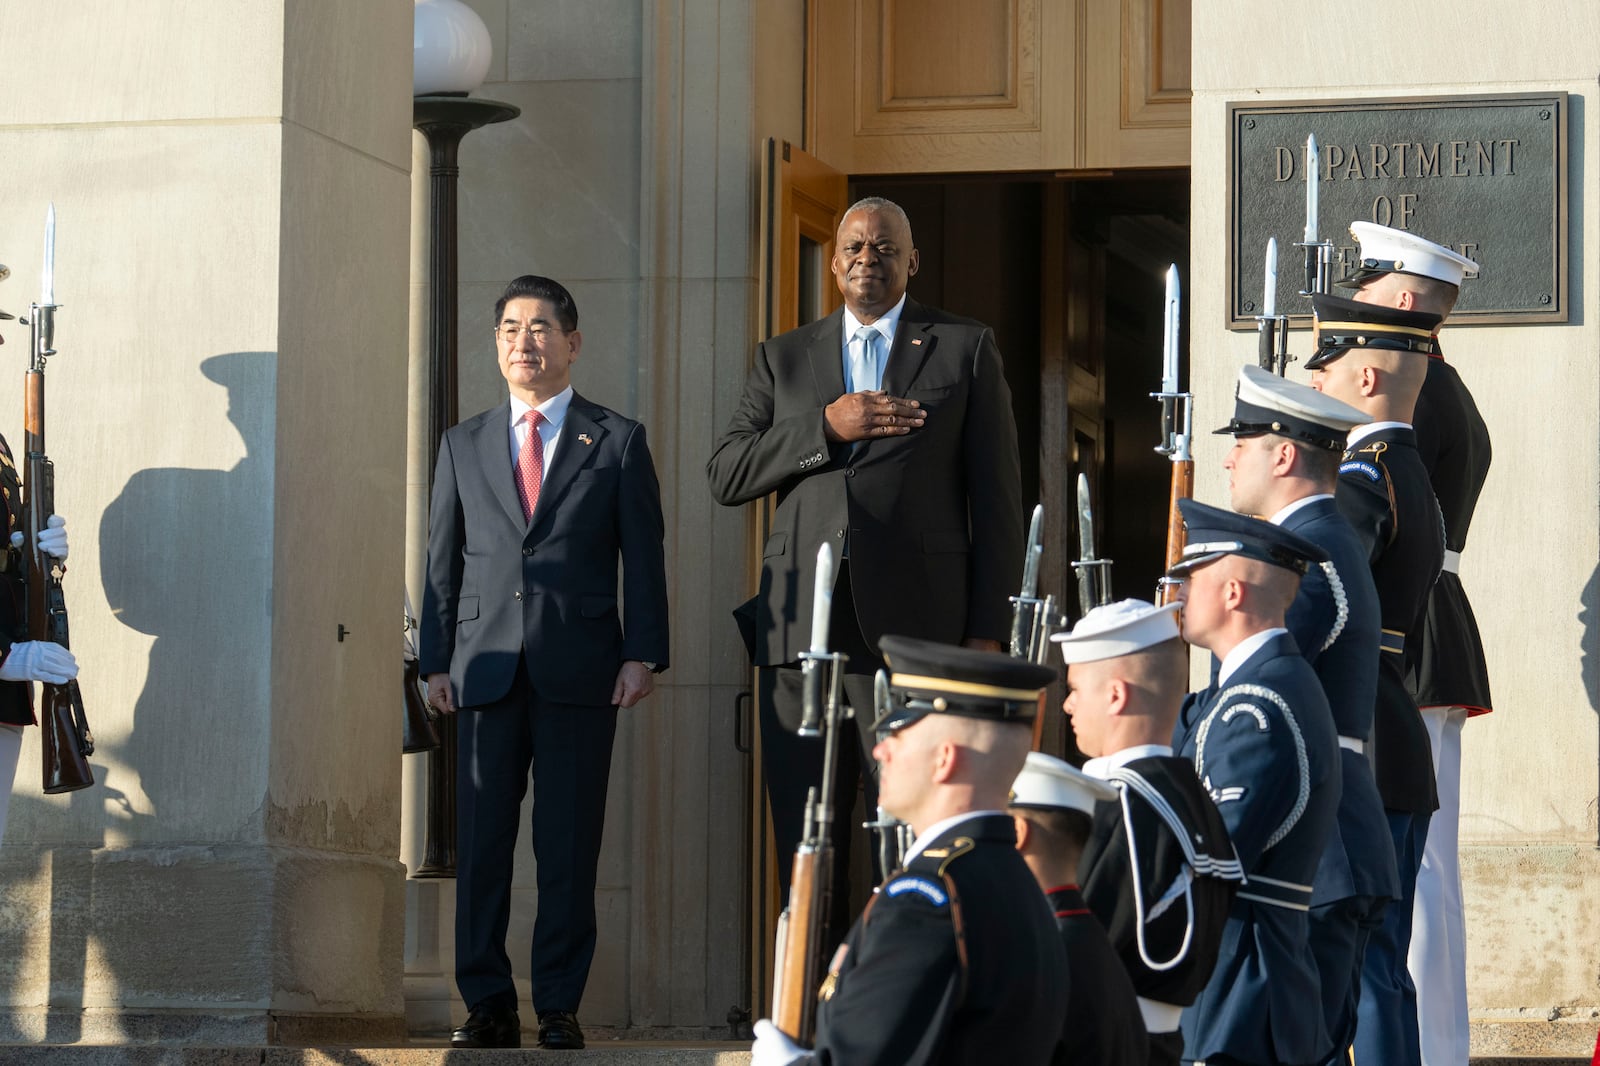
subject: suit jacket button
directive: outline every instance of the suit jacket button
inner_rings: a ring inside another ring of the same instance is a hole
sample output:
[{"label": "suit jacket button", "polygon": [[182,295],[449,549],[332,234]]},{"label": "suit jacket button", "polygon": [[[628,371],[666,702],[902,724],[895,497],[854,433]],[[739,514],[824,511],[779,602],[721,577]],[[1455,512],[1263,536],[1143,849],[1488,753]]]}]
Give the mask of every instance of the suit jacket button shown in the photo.
[{"label": "suit jacket button", "polygon": [[521,591],[516,591],[513,598],[520,601],[522,599],[522,595]]},{"label": "suit jacket button", "polygon": [[534,549],[531,547],[525,547],[521,553],[525,556],[530,556],[534,554]]},{"label": "suit jacket button", "polygon": [[857,474],[855,468],[851,468],[846,471],[846,477],[853,477]]},{"label": "suit jacket button", "polygon": [[837,529],[835,534],[836,538],[843,538],[845,535],[845,530],[841,528],[842,529]]}]

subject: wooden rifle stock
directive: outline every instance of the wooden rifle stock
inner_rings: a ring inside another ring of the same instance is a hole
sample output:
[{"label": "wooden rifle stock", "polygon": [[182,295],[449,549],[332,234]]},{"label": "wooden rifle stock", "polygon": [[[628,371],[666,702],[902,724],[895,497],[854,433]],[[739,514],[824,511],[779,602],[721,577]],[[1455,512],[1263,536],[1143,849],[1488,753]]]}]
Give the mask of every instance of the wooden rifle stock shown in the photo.
[{"label": "wooden rifle stock", "polygon": [[[45,453],[44,375],[41,369],[30,369],[25,376],[25,477],[23,487],[24,530],[26,541],[26,585],[27,629],[29,638],[70,647],[61,566],[38,546],[37,539],[54,510],[53,465]],[[87,758],[95,750],[76,679],[64,685],[43,684],[40,713],[44,793],[55,794],[87,788],[95,782]]]},{"label": "wooden rifle stock", "polygon": [[788,905],[782,920],[772,1015],[777,1027],[802,1045],[810,1045],[814,1039],[822,934],[827,916],[831,879],[832,846],[825,842],[820,845],[803,844],[796,850]]},{"label": "wooden rifle stock", "polygon": [[[1172,464],[1167,535],[1164,573],[1181,559],[1185,541],[1185,528],[1179,506],[1180,499],[1192,497],[1193,493],[1194,465],[1192,460],[1174,460]],[[1161,604],[1171,603],[1175,598],[1176,585],[1164,583],[1160,586],[1159,598]]]}]

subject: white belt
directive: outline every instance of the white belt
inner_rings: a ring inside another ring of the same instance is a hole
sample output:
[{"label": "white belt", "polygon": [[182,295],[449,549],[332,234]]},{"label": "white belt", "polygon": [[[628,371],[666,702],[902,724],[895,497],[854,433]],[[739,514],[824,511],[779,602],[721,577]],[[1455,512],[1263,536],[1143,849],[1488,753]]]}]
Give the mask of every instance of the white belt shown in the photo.
[{"label": "white belt", "polygon": [[1152,1033],[1162,1033],[1176,1031],[1180,1026],[1183,1007],[1154,1000],[1139,996],[1136,1001],[1145,1024],[1146,1031]]},{"label": "white belt", "polygon": [[1338,738],[1338,743],[1341,748],[1358,754],[1364,754],[1365,745],[1362,739],[1340,735]]},{"label": "white belt", "polygon": [[1442,571],[1459,575],[1459,571],[1461,559],[1461,552],[1453,551],[1447,549],[1444,553]]}]

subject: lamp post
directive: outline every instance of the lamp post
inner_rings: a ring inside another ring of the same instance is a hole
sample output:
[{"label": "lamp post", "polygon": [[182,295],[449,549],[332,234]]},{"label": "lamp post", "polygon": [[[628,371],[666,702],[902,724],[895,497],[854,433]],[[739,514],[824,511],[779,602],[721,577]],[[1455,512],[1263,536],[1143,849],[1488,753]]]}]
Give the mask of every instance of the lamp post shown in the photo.
[{"label": "lamp post", "polygon": [[[417,0],[415,5],[413,126],[426,137],[430,150],[430,212],[428,365],[429,369],[429,495],[442,434],[458,418],[457,331],[458,293],[457,215],[458,146],[465,135],[476,128],[517,118],[521,109],[509,104],[467,96],[484,82],[492,47],[488,31],[476,13],[461,0]],[[456,814],[455,793],[456,728],[454,715],[439,717],[440,746],[427,752],[424,858],[412,876],[420,878],[455,877]]]}]

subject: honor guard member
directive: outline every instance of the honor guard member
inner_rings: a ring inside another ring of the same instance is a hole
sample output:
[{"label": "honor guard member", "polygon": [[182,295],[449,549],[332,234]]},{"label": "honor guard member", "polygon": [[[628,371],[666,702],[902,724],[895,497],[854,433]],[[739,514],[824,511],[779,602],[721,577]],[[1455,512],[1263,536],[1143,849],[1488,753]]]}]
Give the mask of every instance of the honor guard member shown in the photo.
[{"label": "honor guard member", "polygon": [[1362,960],[1371,930],[1382,922],[1384,905],[1399,894],[1396,863],[1369,753],[1377,688],[1380,624],[1378,600],[1365,549],[1334,501],[1338,472],[1349,431],[1368,419],[1362,410],[1249,364],[1241,368],[1232,419],[1216,433],[1233,435],[1235,443],[1225,459],[1233,510],[1262,517],[1324,548],[1330,559],[1308,570],[1284,623],[1322,683],[1338,733],[1342,787],[1337,823],[1314,879],[1309,935],[1321,978],[1324,1015],[1337,1057],[1342,1058],[1354,1037]]},{"label": "honor guard member", "polygon": [[1144,1066],[1148,1061],[1147,1036],[1133,986],[1102,925],[1084,901],[1077,884],[1079,863],[1097,805],[1116,803],[1118,792],[1107,782],[1089,776],[1059,758],[1032,751],[1013,785],[1010,809],[1017,835],[1017,848],[1052,906],[1066,955],[1070,977],[1061,1044],[1054,1059],[1055,1066]]},{"label": "honor guard member", "polygon": [[873,751],[880,768],[879,804],[917,833],[901,870],[881,884],[831,960],[819,993],[815,1049],[800,1049],[770,1022],[757,1022],[754,1066],[890,1064],[1050,1064],[1062,1032],[1062,1003],[1068,994],[1067,962],[1049,905],[1015,846],[1015,825],[1005,812],[1012,783],[1024,764],[1042,689],[1057,676],[1054,670],[1005,655],[889,635],[879,642],[890,670],[891,703],[872,726],[880,738]]},{"label": "honor guard member", "polygon": [[[78,669],[74,655],[56,642],[7,639],[25,628],[21,607],[25,600],[22,523],[24,519],[20,476],[7,443],[0,437],[0,535],[10,538],[0,542],[0,661],[0,837],[4,836],[11,792],[20,755],[24,727],[38,723],[33,707],[33,682],[64,684],[76,678]],[[64,518],[53,514],[38,534],[38,547],[59,562],[65,562],[69,550]],[[9,277],[10,269],[0,263],[0,282]],[[0,321],[15,320],[13,315],[0,311]]]},{"label": "honor guard member", "polygon": [[1383,923],[1371,936],[1364,962],[1355,1051],[1358,1061],[1414,1064],[1420,1059],[1415,991],[1407,970],[1415,885],[1431,814],[1436,805],[1431,748],[1425,727],[1404,679],[1404,642],[1421,620],[1431,589],[1440,571],[1444,550],[1442,517],[1417,449],[1411,422],[1440,317],[1319,295],[1312,297],[1318,349],[1307,363],[1316,389],[1361,409],[1368,421],[1350,432],[1335,499],[1367,551],[1379,600],[1382,629],[1374,732],[1376,776],[1396,853],[1401,897],[1386,909]]},{"label": "honor guard member", "polygon": [[1109,801],[1099,803],[1078,873],[1085,902],[1104,926],[1133,984],[1149,1039],[1150,1066],[1175,1066],[1182,1056],[1181,1014],[1206,985],[1215,965],[1232,901],[1243,875],[1220,814],[1187,759],[1175,756],[1170,744],[1187,677],[1187,659],[1180,640],[1176,603],[1160,607],[1134,599],[1093,608],[1070,633],[1055,635],[1067,666],[1068,695],[1064,704],[1080,750],[1091,757],[1083,771],[1116,789]]},{"label": "honor guard member", "polygon": [[1179,751],[1189,758],[1220,811],[1246,876],[1231,909],[1216,967],[1207,986],[1182,1018],[1186,1061],[1281,1066],[1310,1066],[1328,1061],[1332,1048],[1320,1010],[1320,980],[1308,936],[1314,876],[1335,824],[1341,788],[1337,736],[1323,688],[1284,624],[1304,573],[1328,559],[1326,551],[1283,527],[1187,499],[1178,502],[1187,528],[1187,546],[1168,576],[1182,579],[1182,634],[1191,644],[1210,651],[1222,661],[1216,686],[1186,701],[1178,724]]},{"label": "honor guard member", "polygon": [[[1458,859],[1461,735],[1466,718],[1490,712],[1492,702],[1480,632],[1457,571],[1472,517],[1492,459],[1489,431],[1465,383],[1437,347],[1431,354],[1413,420],[1417,447],[1444,516],[1446,545],[1443,573],[1432,588],[1421,624],[1406,639],[1406,675],[1432,742],[1439,805],[1431,820],[1416,888],[1409,969],[1417,990],[1422,1062],[1436,1064],[1464,1063],[1469,1053],[1465,969],[1465,932]],[[1355,288],[1354,300],[1450,316],[1466,273],[1478,265],[1452,250],[1411,233],[1358,221],[1350,227],[1361,248],[1357,269],[1341,285]]]}]

